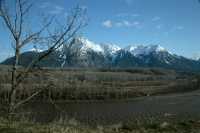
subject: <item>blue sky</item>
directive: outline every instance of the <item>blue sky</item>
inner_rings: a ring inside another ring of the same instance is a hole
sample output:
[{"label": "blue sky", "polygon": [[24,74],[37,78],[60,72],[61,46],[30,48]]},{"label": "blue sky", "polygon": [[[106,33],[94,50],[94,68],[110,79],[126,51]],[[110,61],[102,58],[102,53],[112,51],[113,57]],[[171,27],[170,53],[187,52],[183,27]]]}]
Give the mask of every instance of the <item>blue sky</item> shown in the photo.
[{"label": "blue sky", "polygon": [[[185,56],[190,58],[196,56],[200,56],[200,2],[197,0],[38,0],[33,10],[34,11],[33,15],[32,19],[36,18],[34,14],[41,13],[52,15],[56,15],[61,18],[67,15],[69,10],[74,7],[78,4],[87,9],[89,19],[88,26],[81,31],[81,34],[85,37],[93,41],[98,43],[103,42],[114,43],[122,47],[125,47],[132,44],[140,44],[144,45],[155,44],[159,44],[173,53]],[[0,61],[11,55],[13,51],[9,44],[10,44],[8,35],[6,34],[5,27],[4,28],[0,22]]]}]

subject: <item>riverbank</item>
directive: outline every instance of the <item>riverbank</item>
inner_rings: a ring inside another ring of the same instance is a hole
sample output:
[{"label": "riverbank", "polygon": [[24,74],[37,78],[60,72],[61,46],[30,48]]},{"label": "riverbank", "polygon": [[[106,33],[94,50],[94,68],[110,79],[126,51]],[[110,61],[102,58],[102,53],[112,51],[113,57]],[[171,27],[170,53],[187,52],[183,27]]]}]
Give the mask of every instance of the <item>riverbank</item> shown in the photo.
[{"label": "riverbank", "polygon": [[0,119],[0,132],[3,133],[148,133],[199,133],[200,131],[200,121],[191,121],[193,120],[175,122],[171,123],[166,121],[160,122],[162,121],[150,121],[147,123],[141,123],[140,121],[132,123],[119,123],[119,124],[103,126],[99,125],[92,127],[84,125],[79,124],[76,120],[70,120],[67,122],[61,121],[63,120],[52,123],[46,124],[35,123],[26,121],[14,121],[10,122],[4,119]]}]

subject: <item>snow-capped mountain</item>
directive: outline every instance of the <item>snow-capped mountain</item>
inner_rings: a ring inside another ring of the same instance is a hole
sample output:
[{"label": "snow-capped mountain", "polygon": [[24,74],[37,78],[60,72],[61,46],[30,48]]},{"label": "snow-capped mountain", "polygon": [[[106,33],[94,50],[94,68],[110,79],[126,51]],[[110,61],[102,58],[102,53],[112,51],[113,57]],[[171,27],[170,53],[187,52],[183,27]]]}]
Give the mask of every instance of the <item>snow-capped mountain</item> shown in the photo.
[{"label": "snow-capped mountain", "polygon": [[167,50],[159,45],[150,45],[146,46],[142,45],[131,45],[127,47],[123,48],[120,47],[115,44],[103,43],[99,44],[91,41],[85,38],[77,38],[75,39],[74,40],[74,44],[71,48],[71,50],[75,49],[77,50],[78,48],[80,52],[85,54],[89,51],[92,51],[101,54],[105,55],[103,56],[110,55],[114,55],[121,50],[125,50],[125,51],[129,52],[135,56],[144,55],[149,55],[150,53],[157,52],[155,53],[163,52],[167,52]]},{"label": "snow-capped mountain", "polygon": [[159,45],[151,45],[147,46],[141,45],[135,46],[137,45],[131,45],[125,48],[125,50],[126,50],[134,55],[134,56],[147,55],[154,52],[158,53],[161,52],[167,52],[167,50]]},{"label": "snow-capped mountain", "polygon": [[44,50],[37,48],[33,48],[28,51],[39,52],[37,53],[42,52],[44,51]]},{"label": "snow-capped mountain", "polygon": [[72,48],[76,48],[80,49],[81,52],[86,53],[88,51],[93,51],[99,53],[104,53],[104,50],[100,45],[93,42],[85,38],[77,38],[75,39],[74,40],[74,44],[77,44],[72,46],[74,47]]},{"label": "snow-capped mountain", "polygon": [[86,54],[90,51],[91,53],[91,51],[104,55],[108,55],[106,54],[112,55],[116,54],[118,50],[119,51],[121,49],[120,47],[114,44],[105,43],[99,44],[91,41],[85,38],[81,37],[82,38],[78,37],[80,38],[75,38],[73,42],[73,44],[70,48],[72,49],[70,50],[79,50],[81,53]]},{"label": "snow-capped mountain", "polygon": [[[164,48],[159,45],[146,45],[148,46],[140,45],[131,45],[127,47],[122,48],[114,44],[104,43],[99,44],[91,41],[85,38],[76,38],[69,44],[65,45],[58,50],[54,52],[49,56],[42,61],[38,65],[45,67],[87,67],[108,68],[114,67],[121,68],[144,67],[158,67],[179,70],[196,71],[200,71],[200,61],[189,59],[182,56],[179,56],[171,53]],[[29,64],[34,58],[38,57],[39,54],[44,54],[42,53],[46,51],[40,51],[32,50],[22,54],[20,60],[20,64],[25,66]],[[2,64],[6,64],[8,65],[13,63],[14,58],[13,57],[4,61]]]},{"label": "snow-capped mountain", "polygon": [[118,46],[114,44],[104,43],[105,44],[101,44],[102,49],[103,47],[104,53],[105,54],[114,55],[115,54],[120,50],[122,49]]}]

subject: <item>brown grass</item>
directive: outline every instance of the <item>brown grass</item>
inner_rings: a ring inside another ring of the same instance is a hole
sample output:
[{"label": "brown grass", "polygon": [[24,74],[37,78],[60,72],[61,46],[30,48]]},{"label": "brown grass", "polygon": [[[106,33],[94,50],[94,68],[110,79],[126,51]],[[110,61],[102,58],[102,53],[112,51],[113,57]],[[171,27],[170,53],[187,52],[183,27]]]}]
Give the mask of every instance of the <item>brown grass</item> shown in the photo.
[{"label": "brown grass", "polygon": [[[46,88],[46,90],[37,97],[38,100],[51,98],[55,100],[94,100],[123,99],[132,98],[140,96],[145,96],[172,93],[190,91],[198,89],[198,80],[193,76],[184,76],[173,71],[156,69],[130,69],[124,70],[118,69],[110,70],[102,69],[98,70],[92,69],[93,70],[71,69],[66,69],[62,70],[54,69],[46,69],[42,70],[33,70],[18,88],[17,93],[17,99],[21,100],[29,96],[34,92],[41,89]],[[0,95],[3,100],[7,99],[8,93],[11,87],[10,81],[11,79],[11,71],[8,69],[0,69]],[[19,69],[19,73],[23,72],[23,69]],[[46,87],[50,85],[50,87]]]},{"label": "brown grass", "polygon": [[147,123],[143,123],[139,121],[135,122],[123,123],[116,124],[104,126],[98,125],[93,127],[85,125],[82,125],[74,119],[73,119],[66,121],[61,120],[59,121],[47,124],[35,123],[24,120],[18,121],[8,121],[4,119],[0,119],[0,132],[3,133],[199,133],[200,131],[200,122],[198,121],[184,121],[178,122],[156,121],[152,121]]}]

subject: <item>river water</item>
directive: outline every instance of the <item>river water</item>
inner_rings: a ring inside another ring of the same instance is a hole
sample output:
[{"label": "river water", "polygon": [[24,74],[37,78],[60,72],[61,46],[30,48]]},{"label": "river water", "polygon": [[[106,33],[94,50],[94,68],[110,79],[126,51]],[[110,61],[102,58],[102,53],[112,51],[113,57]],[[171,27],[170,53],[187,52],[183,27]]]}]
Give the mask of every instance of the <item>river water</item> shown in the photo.
[{"label": "river water", "polygon": [[163,96],[158,96],[146,97],[138,98],[130,100],[112,101],[76,101],[71,102],[67,101],[53,102],[35,102],[29,103],[23,106],[18,112],[29,115],[31,114],[32,119],[39,122],[50,122],[55,121],[61,119],[65,120],[73,118],[83,123],[96,124],[118,123],[123,122],[137,120],[145,120],[147,121],[153,119],[200,119],[200,91],[194,91],[196,92],[182,94],[178,94]]}]

